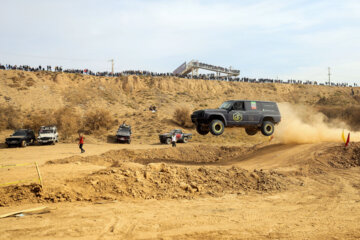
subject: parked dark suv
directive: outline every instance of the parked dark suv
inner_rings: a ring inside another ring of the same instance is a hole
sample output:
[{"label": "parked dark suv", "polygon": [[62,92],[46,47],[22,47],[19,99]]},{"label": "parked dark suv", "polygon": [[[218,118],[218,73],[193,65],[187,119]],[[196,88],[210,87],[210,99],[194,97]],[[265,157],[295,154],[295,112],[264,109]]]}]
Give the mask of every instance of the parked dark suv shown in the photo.
[{"label": "parked dark suv", "polygon": [[281,117],[277,104],[274,102],[242,100],[231,100],[225,102],[217,109],[210,109],[195,111],[191,116],[191,120],[196,126],[197,132],[200,134],[205,135],[210,132],[214,135],[221,135],[224,131],[224,127],[243,127],[248,135],[255,135],[260,130],[264,136],[268,136],[272,135],[274,131],[274,125],[280,123]]},{"label": "parked dark suv", "polygon": [[32,144],[34,143],[36,139],[33,130],[27,129],[18,129],[20,130],[15,130],[13,134],[8,138],[7,137],[5,142],[8,147],[13,146],[18,146],[25,147],[30,144]]}]

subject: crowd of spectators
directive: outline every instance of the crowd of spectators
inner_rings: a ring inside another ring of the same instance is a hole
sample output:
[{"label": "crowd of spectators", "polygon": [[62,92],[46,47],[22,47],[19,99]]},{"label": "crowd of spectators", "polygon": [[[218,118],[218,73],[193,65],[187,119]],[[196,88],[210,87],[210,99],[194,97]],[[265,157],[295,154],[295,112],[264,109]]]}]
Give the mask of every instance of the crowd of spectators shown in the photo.
[{"label": "crowd of spectators", "polygon": [[[317,85],[329,85],[329,82],[323,83],[319,83],[316,81],[289,80],[285,81],[285,80],[262,78],[247,78],[245,77],[241,78],[237,77],[217,76],[214,74],[200,74],[195,76],[190,75],[180,76],[179,77],[190,79],[216,80],[221,81],[239,82],[260,83],[273,83],[294,84]],[[96,76],[116,77],[133,75],[140,76],[151,76],[155,77],[160,76],[177,76],[172,73],[160,73],[147,71],[137,70],[128,70],[114,73],[106,71],[102,72],[94,72],[88,69],[64,69],[60,66],[54,66],[54,72],[62,72],[69,73],[82,74]],[[0,70],[18,70],[35,72],[42,71],[53,71],[50,65],[46,66],[46,69],[40,65],[37,67],[31,67],[27,65],[9,65],[11,64],[2,65],[0,62]],[[353,86],[346,83],[331,83],[331,86],[351,87]],[[355,82],[354,87],[358,86]]]}]

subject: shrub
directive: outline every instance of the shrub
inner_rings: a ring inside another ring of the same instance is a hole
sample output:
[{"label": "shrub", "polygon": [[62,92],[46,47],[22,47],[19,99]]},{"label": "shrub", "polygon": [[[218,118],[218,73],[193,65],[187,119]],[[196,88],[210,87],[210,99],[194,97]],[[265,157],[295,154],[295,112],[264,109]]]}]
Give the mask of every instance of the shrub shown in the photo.
[{"label": "shrub", "polygon": [[23,124],[24,128],[29,128],[35,131],[36,132],[38,132],[40,128],[40,126],[49,125],[56,125],[57,123],[56,119],[52,111],[48,110],[45,110],[41,112],[33,112],[30,114],[25,118],[24,117]]},{"label": "shrub", "polygon": [[90,112],[85,115],[85,129],[89,132],[98,131],[96,130],[104,129],[108,130],[113,126],[115,122],[114,119],[108,110],[101,109],[97,109],[97,110]]},{"label": "shrub", "polygon": [[194,127],[194,125],[191,121],[191,116],[190,109],[186,107],[180,107],[175,110],[173,117],[173,121],[179,125],[186,128],[190,128]]},{"label": "shrub", "polygon": [[78,133],[79,131],[83,129],[83,122],[81,117],[76,111],[74,108],[69,108],[65,107],[56,111],[55,114],[56,124],[63,139],[64,138],[65,139],[71,137],[71,135]]}]

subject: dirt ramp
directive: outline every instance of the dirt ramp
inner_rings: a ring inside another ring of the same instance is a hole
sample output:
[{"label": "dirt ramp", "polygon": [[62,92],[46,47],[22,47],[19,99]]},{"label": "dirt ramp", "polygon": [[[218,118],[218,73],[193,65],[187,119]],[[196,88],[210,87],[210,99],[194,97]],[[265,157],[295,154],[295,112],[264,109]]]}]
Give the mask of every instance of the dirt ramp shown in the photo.
[{"label": "dirt ramp", "polygon": [[[256,146],[248,149],[236,147],[217,147],[191,146],[174,149],[130,150],[116,150],[97,156],[81,157],[77,156],[57,161],[48,162],[48,164],[63,164],[77,162],[83,162],[105,166],[105,168],[79,177],[70,177],[60,182],[53,181],[53,185],[42,188],[36,185],[0,187],[0,206],[6,206],[20,203],[37,202],[99,201],[106,200],[145,199],[188,199],[206,196],[218,197],[227,194],[243,194],[249,192],[276,192],[285,190],[292,187],[301,186],[305,177],[312,177],[316,180],[320,176],[322,180],[329,174],[336,174],[339,168],[341,169],[360,166],[360,143],[353,143],[345,149],[342,144],[331,143],[333,144],[303,145],[295,145],[289,148],[285,145],[263,146]],[[253,167],[244,169],[241,164],[246,164]],[[168,162],[157,162],[165,159]],[[243,157],[249,156],[245,162]]]},{"label": "dirt ramp", "polygon": [[195,165],[208,164],[225,163],[256,150],[260,146],[254,147],[218,146],[201,145],[191,145],[174,148],[165,148],[142,150],[132,150],[128,149],[116,150],[112,150],[100,155],[96,156],[80,157],[82,156],[74,156],[64,159],[48,161],[46,164],[64,164],[78,162],[83,162],[106,166],[111,166],[114,164],[118,164],[122,162],[134,162],[142,164],[146,164],[160,162],[179,164]]}]

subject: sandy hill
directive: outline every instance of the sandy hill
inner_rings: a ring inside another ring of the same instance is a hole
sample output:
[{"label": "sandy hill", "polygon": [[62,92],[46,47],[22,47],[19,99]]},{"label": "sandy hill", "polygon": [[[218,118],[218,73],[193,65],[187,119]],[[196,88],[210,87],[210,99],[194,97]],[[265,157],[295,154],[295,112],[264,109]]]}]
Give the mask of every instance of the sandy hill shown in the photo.
[{"label": "sandy hill", "polygon": [[[330,115],[335,113],[328,109],[334,109],[355,106],[360,102],[359,88],[354,88],[354,96],[350,88],[302,85],[246,83],[202,80],[183,79],[174,77],[152,77],[140,76],[100,77],[75,74],[43,72],[6,71],[0,69],[0,104],[3,114],[0,113],[0,129],[5,129],[28,126],[34,128],[44,124],[64,122],[64,118],[74,122],[66,123],[72,132],[76,133],[76,129],[83,129],[84,121],[77,122],[77,119],[82,119],[92,112],[94,116],[106,116],[112,119],[107,129],[95,129],[103,132],[97,132],[93,135],[104,140],[115,130],[119,123],[125,120],[136,128],[135,139],[157,138],[157,133],[179,127],[174,121],[174,112],[176,108],[184,107],[190,111],[197,109],[218,107],[223,101],[230,99],[248,99],[265,100],[305,105],[325,109]],[[152,104],[156,105],[160,111],[154,114],[145,110]],[[343,113],[334,117],[347,118]],[[57,116],[57,120],[48,116]],[[230,138],[240,134],[235,130],[235,135]]]}]

